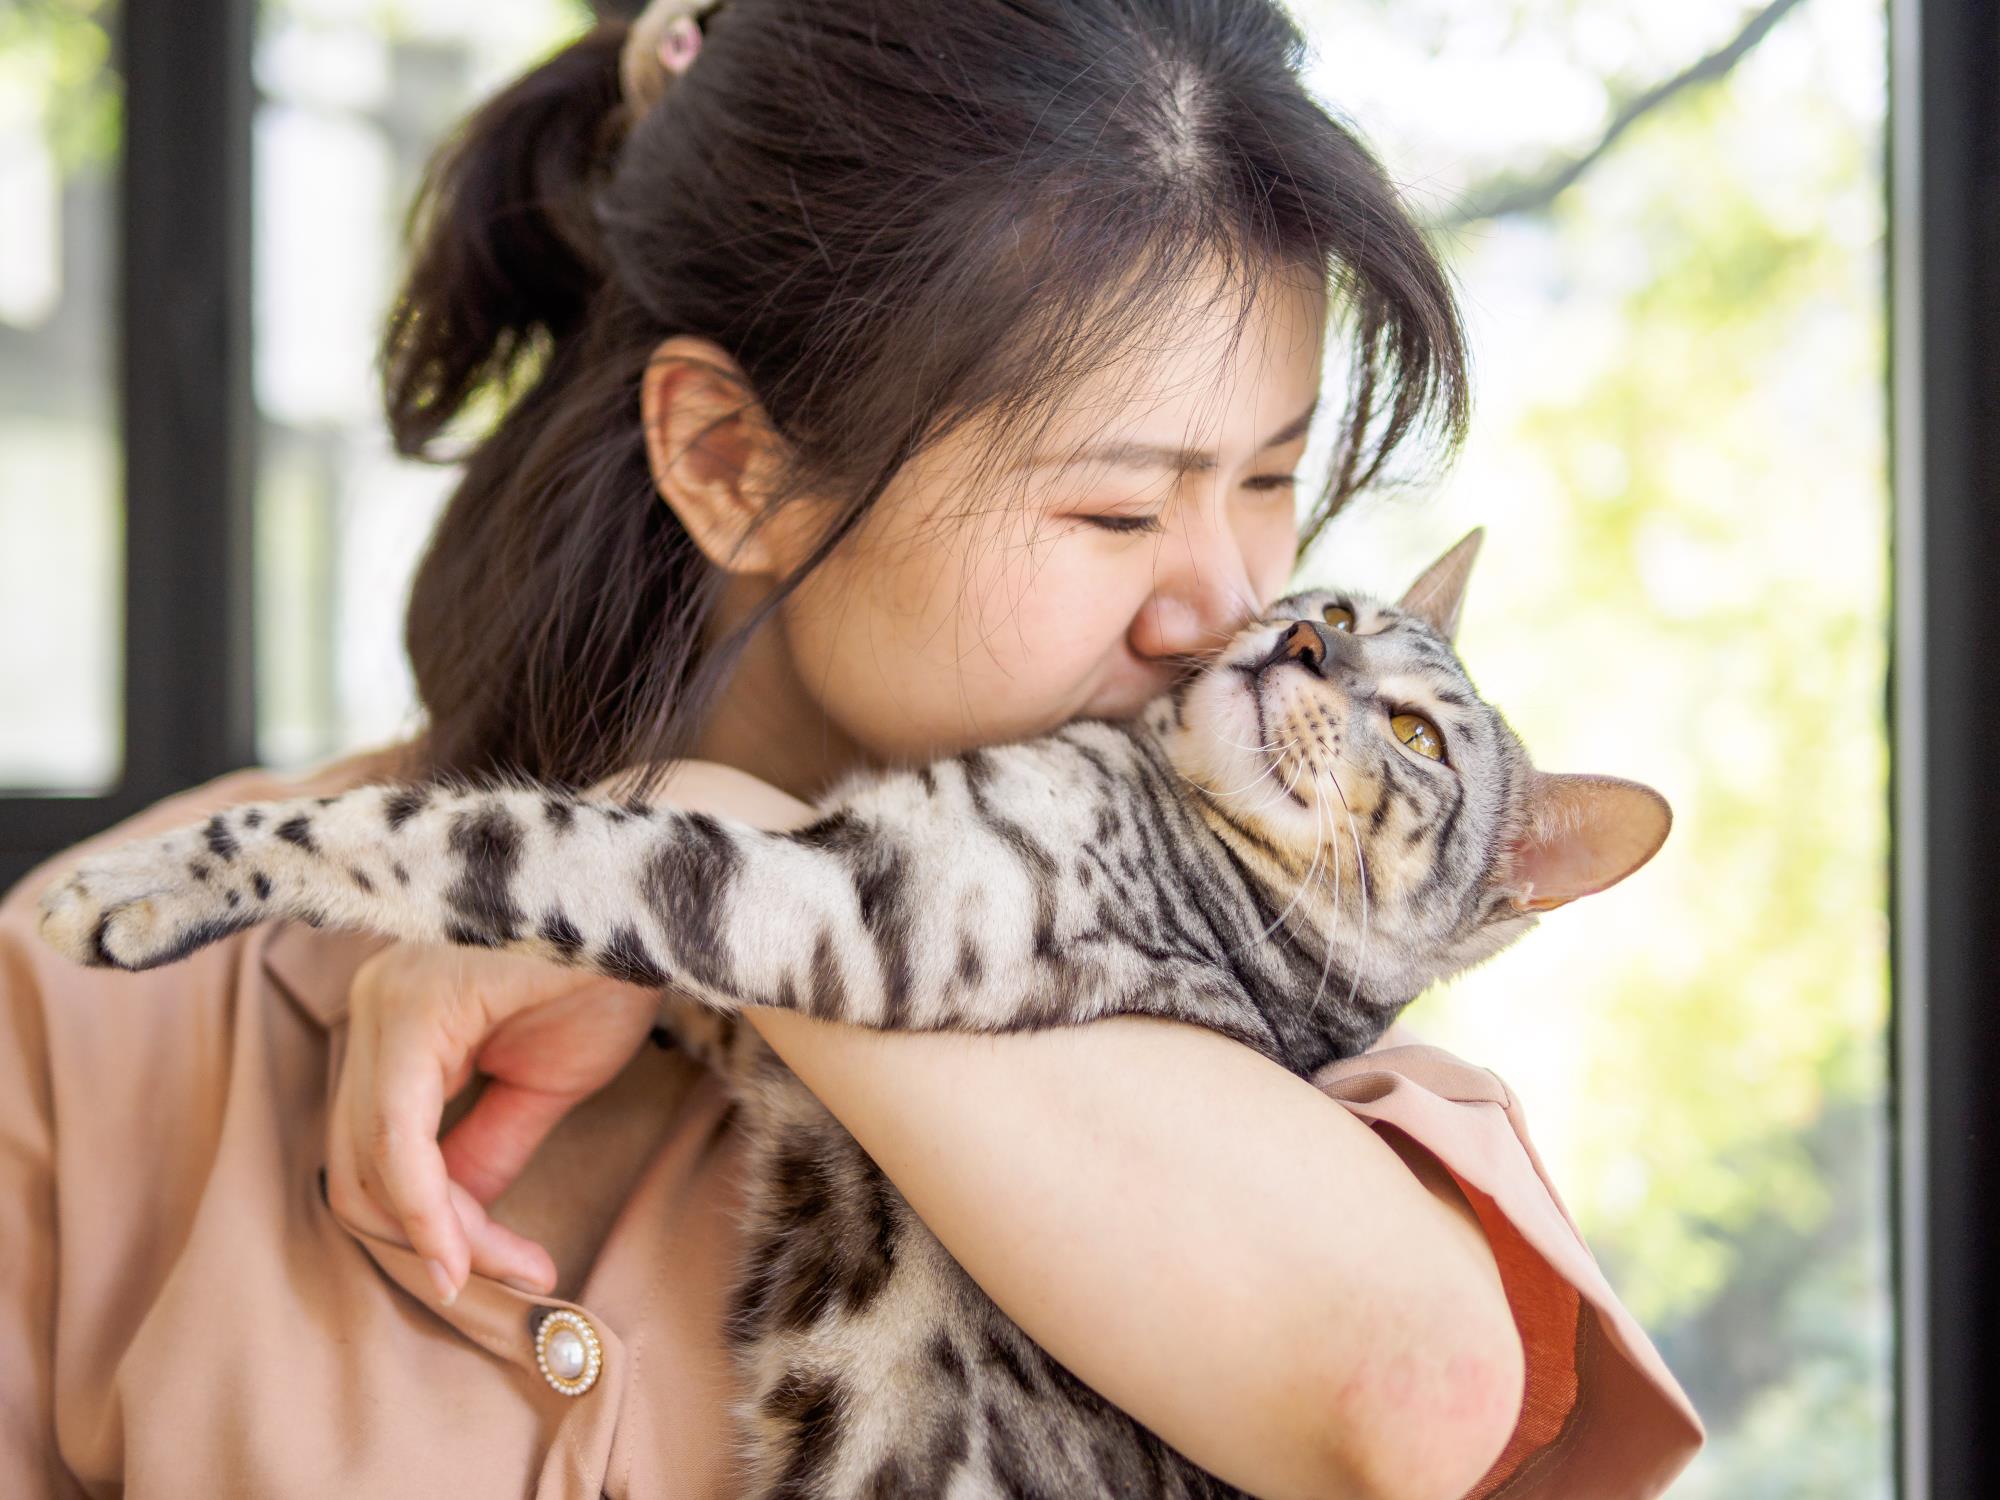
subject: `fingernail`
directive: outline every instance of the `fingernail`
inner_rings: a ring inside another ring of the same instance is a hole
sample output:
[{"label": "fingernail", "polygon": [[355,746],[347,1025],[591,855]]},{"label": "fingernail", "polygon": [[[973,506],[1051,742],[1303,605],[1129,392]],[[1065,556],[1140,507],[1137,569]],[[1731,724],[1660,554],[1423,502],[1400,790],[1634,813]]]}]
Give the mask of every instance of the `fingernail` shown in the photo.
[{"label": "fingernail", "polygon": [[426,1259],[425,1264],[438,1291],[441,1304],[448,1307],[454,1303],[458,1294],[458,1290],[443,1264],[435,1259]]}]

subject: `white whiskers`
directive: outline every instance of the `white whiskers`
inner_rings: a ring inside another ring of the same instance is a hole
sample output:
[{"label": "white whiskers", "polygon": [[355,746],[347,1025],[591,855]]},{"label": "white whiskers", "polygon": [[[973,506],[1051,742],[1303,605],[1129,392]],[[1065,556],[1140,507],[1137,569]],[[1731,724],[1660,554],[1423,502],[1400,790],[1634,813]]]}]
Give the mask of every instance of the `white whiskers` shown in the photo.
[{"label": "white whiskers", "polygon": [[[1263,754],[1267,757],[1257,775],[1242,787],[1225,791],[1208,788],[1174,767],[1176,774],[1189,785],[1215,796],[1236,796],[1247,792],[1272,773],[1277,762],[1272,756],[1281,757],[1297,748],[1299,741],[1295,738],[1282,747],[1273,745],[1251,746],[1218,738],[1221,743],[1226,743],[1253,755]],[[1270,803],[1268,797],[1253,812],[1260,812]]]},{"label": "white whiskers", "polygon": [[1361,905],[1361,928],[1360,943],[1355,959],[1349,994],[1345,1003],[1350,1007],[1358,993],[1360,977],[1365,961],[1370,930],[1368,888],[1361,847],[1353,814],[1337,775],[1330,771],[1329,775],[1344,810],[1357,864],[1357,887]]},{"label": "white whiskers", "polygon": [[[1318,805],[1316,801],[1316,835],[1312,860],[1306,873],[1297,884],[1292,898],[1260,935],[1264,939],[1268,939],[1295,906],[1305,891],[1309,889],[1317,872],[1320,858],[1326,844],[1317,813]],[[1292,785],[1285,788],[1285,794],[1289,795],[1295,790],[1298,779],[1295,775]],[[1301,774],[1306,769],[1306,759],[1302,755],[1298,763]]]}]

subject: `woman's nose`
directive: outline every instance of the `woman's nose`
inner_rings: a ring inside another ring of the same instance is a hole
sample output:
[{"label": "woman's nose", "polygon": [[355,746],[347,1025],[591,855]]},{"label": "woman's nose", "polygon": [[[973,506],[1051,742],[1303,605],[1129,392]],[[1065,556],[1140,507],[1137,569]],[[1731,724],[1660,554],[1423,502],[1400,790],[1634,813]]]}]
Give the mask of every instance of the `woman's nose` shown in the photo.
[{"label": "woman's nose", "polygon": [[1130,643],[1135,655],[1152,658],[1204,653],[1219,648],[1237,628],[1254,616],[1259,606],[1241,543],[1225,520],[1211,517],[1193,517],[1161,538],[1156,558],[1155,589],[1133,622]]}]

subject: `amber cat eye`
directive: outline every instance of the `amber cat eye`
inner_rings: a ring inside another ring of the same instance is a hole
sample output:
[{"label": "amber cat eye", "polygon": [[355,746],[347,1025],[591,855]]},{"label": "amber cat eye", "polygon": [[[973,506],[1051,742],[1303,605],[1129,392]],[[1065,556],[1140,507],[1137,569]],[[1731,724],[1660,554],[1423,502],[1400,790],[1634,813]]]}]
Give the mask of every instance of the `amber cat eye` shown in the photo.
[{"label": "amber cat eye", "polygon": [[1327,605],[1323,611],[1323,618],[1327,624],[1340,631],[1352,633],[1355,625],[1355,617],[1351,609],[1338,605]]},{"label": "amber cat eye", "polygon": [[1441,761],[1445,758],[1443,737],[1434,724],[1422,716],[1403,712],[1392,717],[1390,721],[1391,730],[1402,743],[1417,753],[1431,759]]}]

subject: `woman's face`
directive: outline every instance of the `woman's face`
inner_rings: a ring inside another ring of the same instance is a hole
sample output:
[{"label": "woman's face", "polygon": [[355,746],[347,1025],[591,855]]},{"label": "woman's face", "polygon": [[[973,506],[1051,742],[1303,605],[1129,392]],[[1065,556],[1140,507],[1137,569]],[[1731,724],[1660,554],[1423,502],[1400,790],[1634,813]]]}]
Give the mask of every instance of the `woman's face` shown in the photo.
[{"label": "woman's face", "polygon": [[963,429],[907,465],[851,538],[788,600],[776,625],[791,677],[829,730],[874,762],[910,763],[976,745],[1032,736],[1078,716],[1129,717],[1173,680],[1176,655],[1217,647],[1234,626],[1284,590],[1297,546],[1293,476],[1306,448],[1305,420],[1318,399],[1326,306],[1320,290],[1272,280],[1232,349],[1233,304],[1177,321],[1171,339],[1091,377],[1014,472],[977,474],[981,432]]}]

